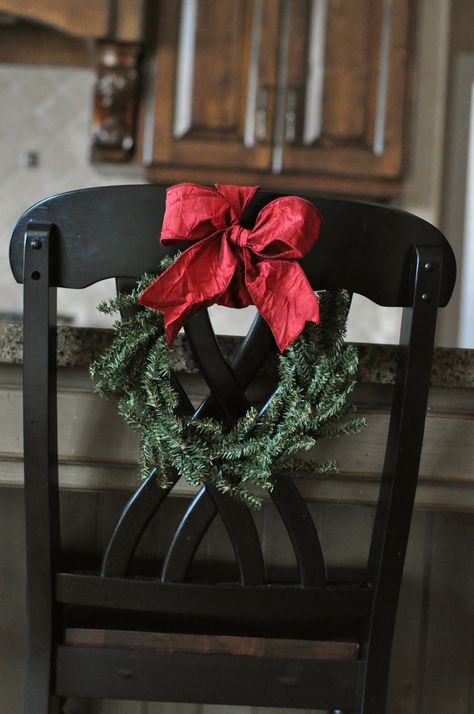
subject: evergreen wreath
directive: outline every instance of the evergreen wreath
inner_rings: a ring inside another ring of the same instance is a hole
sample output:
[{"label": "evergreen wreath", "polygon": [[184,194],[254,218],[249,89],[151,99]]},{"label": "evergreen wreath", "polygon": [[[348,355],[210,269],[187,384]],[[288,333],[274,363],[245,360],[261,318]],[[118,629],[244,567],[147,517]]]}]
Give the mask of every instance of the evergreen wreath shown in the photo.
[{"label": "evergreen wreath", "polygon": [[[230,428],[213,418],[200,419],[180,413],[180,398],[172,382],[172,350],[166,344],[162,313],[147,307],[114,324],[115,335],[112,343],[90,367],[100,397],[117,397],[119,413],[138,435],[140,440],[138,462],[140,478],[146,477],[151,467],[156,466],[159,486],[168,487],[176,473],[194,485],[211,484],[221,492],[229,494],[254,507],[261,506],[261,490],[271,490],[278,472],[291,472],[293,476],[310,477],[337,470],[336,461],[320,462],[301,458],[298,453],[312,449],[319,439],[360,432],[366,419],[354,417],[348,398],[354,387],[358,361],[355,347],[343,343],[351,296],[344,290],[320,293],[320,323],[307,323],[303,332],[278,358],[279,384],[272,396],[260,410],[253,406]],[[139,294],[156,279],[156,275],[145,274],[131,293],[120,295],[100,304],[97,309],[104,314],[118,313],[124,309],[139,306]],[[160,267],[164,268],[173,261],[166,258]]]}]

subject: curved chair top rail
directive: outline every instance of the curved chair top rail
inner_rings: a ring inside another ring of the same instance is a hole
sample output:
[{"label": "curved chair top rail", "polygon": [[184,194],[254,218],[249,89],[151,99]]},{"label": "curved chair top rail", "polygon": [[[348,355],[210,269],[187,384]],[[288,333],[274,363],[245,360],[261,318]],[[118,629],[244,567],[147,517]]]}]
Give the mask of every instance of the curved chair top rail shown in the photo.
[{"label": "curved chair top rail", "polygon": [[[52,284],[58,287],[80,288],[110,277],[124,277],[137,278],[146,272],[156,272],[163,257],[175,249],[162,247],[159,240],[165,205],[166,187],[157,185],[132,185],[86,189],[55,195],[34,205],[23,214],[13,230],[10,247],[10,261],[16,281],[23,282],[23,256],[25,232],[30,224],[55,224],[55,248],[52,269]],[[413,245],[440,245],[444,265],[439,305],[445,305],[451,296],[455,278],[455,258],[450,246],[440,231],[425,221],[398,209],[361,202],[304,194],[321,212],[323,220],[319,240],[301,263],[314,290],[343,288],[366,296],[378,304],[389,306],[402,306],[412,304],[410,266]],[[282,194],[259,189],[247,211],[248,219],[247,228],[253,225],[259,210],[270,201]]]}]

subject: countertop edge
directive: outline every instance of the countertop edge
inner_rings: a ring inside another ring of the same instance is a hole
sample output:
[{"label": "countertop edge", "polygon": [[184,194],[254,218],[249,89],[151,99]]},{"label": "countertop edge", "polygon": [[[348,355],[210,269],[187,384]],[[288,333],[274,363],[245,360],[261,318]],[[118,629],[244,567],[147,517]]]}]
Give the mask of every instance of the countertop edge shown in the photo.
[{"label": "countertop edge", "polygon": [[[112,340],[113,331],[109,329],[63,326],[59,326],[57,333],[57,364],[61,367],[87,367]],[[470,349],[437,347],[434,353],[431,382],[435,386],[474,388],[474,350]],[[392,384],[395,377],[397,346],[391,345],[357,344],[359,359],[358,381],[365,383]],[[22,324],[2,322],[0,326],[0,364],[22,364],[23,354],[23,345]],[[174,367],[177,372],[196,373],[197,369],[183,335],[178,335],[173,349]],[[218,341],[225,356],[230,358],[241,342],[241,337],[221,336]]]}]

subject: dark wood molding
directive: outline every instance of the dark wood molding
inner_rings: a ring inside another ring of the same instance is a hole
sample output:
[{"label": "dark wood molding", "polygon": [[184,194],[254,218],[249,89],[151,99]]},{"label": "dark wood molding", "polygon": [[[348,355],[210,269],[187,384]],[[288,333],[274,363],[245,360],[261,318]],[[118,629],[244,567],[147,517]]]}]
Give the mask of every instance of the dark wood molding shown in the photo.
[{"label": "dark wood molding", "polygon": [[36,0],[0,0],[0,12],[10,14],[15,17],[48,25],[58,30],[78,37],[100,39],[112,36],[117,40],[131,42],[140,40],[142,32],[142,10],[143,0],[66,0],[44,0],[40,3]]},{"label": "dark wood molding", "polygon": [[11,24],[0,24],[0,63],[51,65],[56,66],[88,67],[92,66],[92,52],[86,41],[82,38],[69,35],[47,26],[25,21],[17,21]]},{"label": "dark wood molding", "polygon": [[96,79],[94,93],[94,113],[92,129],[92,148],[91,157],[93,161],[107,160],[112,161],[124,161],[130,159],[133,155],[135,147],[136,120],[138,100],[139,78],[139,64],[142,48],[140,43],[120,43],[100,40],[97,44]]},{"label": "dark wood molding", "polygon": [[230,183],[244,185],[257,185],[263,188],[288,191],[324,193],[375,199],[382,201],[390,197],[399,195],[403,186],[402,179],[386,180],[367,177],[346,177],[300,173],[273,174],[264,172],[252,171],[244,171],[237,168],[222,167],[210,168],[203,166],[185,168],[167,165],[151,165],[146,168],[145,176],[151,182],[170,184],[188,181],[207,184],[222,183]]}]

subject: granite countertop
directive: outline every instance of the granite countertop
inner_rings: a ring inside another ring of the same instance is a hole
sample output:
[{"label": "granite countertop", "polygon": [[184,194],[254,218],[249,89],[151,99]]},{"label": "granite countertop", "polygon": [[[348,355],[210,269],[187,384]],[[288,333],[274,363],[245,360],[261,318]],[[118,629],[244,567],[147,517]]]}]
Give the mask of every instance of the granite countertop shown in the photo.
[{"label": "granite countertop", "polygon": [[[57,365],[63,367],[86,367],[110,342],[113,334],[111,330],[59,326],[58,331]],[[432,372],[432,386],[474,388],[474,350],[454,348],[436,348],[434,356]],[[397,347],[390,345],[371,345],[359,344],[358,348],[359,354],[359,382],[391,384],[394,380]],[[0,364],[22,364],[22,323],[0,323]],[[174,360],[176,372],[196,373],[197,369],[183,336],[178,335],[174,347]],[[225,336],[218,338],[225,357],[230,357],[241,342],[241,337]]]}]

